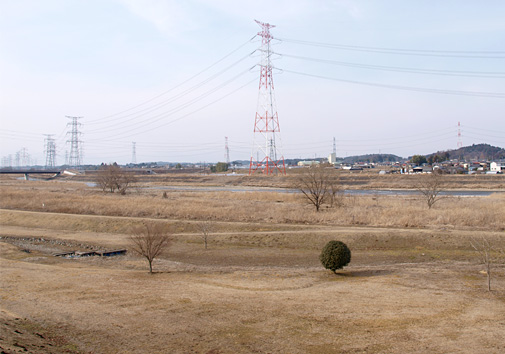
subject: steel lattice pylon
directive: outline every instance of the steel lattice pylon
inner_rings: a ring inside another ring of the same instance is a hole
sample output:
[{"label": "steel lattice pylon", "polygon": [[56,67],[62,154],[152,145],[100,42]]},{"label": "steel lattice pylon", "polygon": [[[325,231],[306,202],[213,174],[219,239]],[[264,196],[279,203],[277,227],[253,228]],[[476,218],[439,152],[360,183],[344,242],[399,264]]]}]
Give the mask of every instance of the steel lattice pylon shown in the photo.
[{"label": "steel lattice pylon", "polygon": [[79,138],[80,135],[79,128],[80,125],[82,125],[77,121],[83,117],[65,116],[73,121],[66,125],[71,127],[71,131],[66,133],[71,135],[71,139],[66,141],[71,143],[71,148],[69,157],[68,161],[68,165],[72,167],[76,168],[80,167],[81,163],[82,153],[82,142]]},{"label": "steel lattice pylon", "polygon": [[279,123],[275,100],[271,59],[272,54],[271,47],[271,38],[270,29],[276,26],[266,23],[255,21],[261,26],[262,31],[257,34],[262,37],[260,72],[259,89],[257,109],[255,119],[253,144],[250,162],[249,175],[253,174],[259,170],[268,175],[279,173],[285,174],[285,166],[284,159],[281,149],[281,143]]},{"label": "steel lattice pylon", "polygon": [[48,168],[52,168],[56,166],[56,144],[54,138],[52,138],[53,134],[45,134],[46,137],[45,142],[45,148],[46,160],[45,167]]}]

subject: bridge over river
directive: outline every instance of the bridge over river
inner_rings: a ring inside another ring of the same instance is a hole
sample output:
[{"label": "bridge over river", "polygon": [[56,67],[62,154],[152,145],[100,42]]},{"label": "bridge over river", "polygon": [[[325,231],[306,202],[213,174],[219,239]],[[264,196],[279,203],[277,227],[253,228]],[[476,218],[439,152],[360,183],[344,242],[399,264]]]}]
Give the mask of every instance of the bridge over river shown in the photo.
[{"label": "bridge over river", "polygon": [[57,177],[63,174],[67,174],[76,175],[73,173],[68,171],[52,170],[30,170],[17,169],[15,170],[0,170],[0,174],[11,174],[24,175],[25,180],[29,180],[29,176],[32,175],[49,175],[51,176],[45,179],[52,179]]}]

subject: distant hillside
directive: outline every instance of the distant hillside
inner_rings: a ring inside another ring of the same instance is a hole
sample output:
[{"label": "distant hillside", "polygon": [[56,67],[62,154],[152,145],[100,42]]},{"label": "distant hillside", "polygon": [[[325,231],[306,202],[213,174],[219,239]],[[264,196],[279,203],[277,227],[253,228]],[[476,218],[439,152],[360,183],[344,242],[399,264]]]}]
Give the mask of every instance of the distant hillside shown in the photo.
[{"label": "distant hillside", "polygon": [[360,162],[371,163],[394,162],[401,161],[405,160],[405,159],[396,155],[390,154],[366,154],[368,155],[351,156],[344,158],[343,161],[345,163],[355,163]]},{"label": "distant hillside", "polygon": [[486,160],[498,160],[505,159],[505,149],[498,147],[492,146],[488,144],[473,144],[473,145],[460,148],[456,150],[440,151],[425,156],[428,158],[438,156],[443,158],[444,161],[446,156],[449,159],[457,159],[465,161]]}]

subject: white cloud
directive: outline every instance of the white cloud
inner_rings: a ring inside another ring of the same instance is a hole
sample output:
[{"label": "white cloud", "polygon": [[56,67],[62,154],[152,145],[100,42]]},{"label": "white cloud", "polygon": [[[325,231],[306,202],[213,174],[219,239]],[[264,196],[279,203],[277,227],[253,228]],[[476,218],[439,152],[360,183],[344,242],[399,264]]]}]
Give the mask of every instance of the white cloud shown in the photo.
[{"label": "white cloud", "polygon": [[363,11],[355,2],[348,0],[257,0],[253,1],[249,0],[160,0],[114,0],[127,8],[129,12],[141,18],[155,26],[162,33],[170,37],[174,37],[184,32],[200,29],[207,26],[211,23],[230,20],[239,21],[251,21],[255,19],[268,22],[289,21],[295,23],[314,16],[323,16],[329,14],[337,18],[348,17],[355,19],[363,19]]},{"label": "white cloud", "polygon": [[343,14],[347,14],[354,18],[358,18],[362,17],[362,12],[354,2],[349,0],[278,0],[274,1],[270,0],[241,1],[231,0],[199,0],[199,2],[222,13],[235,18],[241,18],[250,19],[255,16],[263,16],[265,21],[269,21],[272,19],[279,20],[294,21],[313,16],[321,15],[330,12],[335,12]]},{"label": "white cloud", "polygon": [[200,11],[194,7],[191,1],[163,0],[116,0],[127,8],[129,12],[139,17],[155,26],[160,32],[169,37],[174,37],[185,31],[197,29],[200,27]]}]

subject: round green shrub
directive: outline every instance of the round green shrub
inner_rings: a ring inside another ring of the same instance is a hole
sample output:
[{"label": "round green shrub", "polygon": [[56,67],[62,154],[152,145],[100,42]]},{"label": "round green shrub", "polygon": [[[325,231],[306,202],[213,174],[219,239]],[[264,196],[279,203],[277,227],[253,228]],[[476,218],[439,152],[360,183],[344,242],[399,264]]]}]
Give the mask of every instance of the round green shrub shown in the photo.
[{"label": "round green shrub", "polygon": [[349,264],[351,260],[351,252],[347,245],[340,241],[329,241],[325,246],[322,251],[320,255],[320,260],[322,264],[326,269],[331,269],[334,273],[338,269],[340,269]]}]

